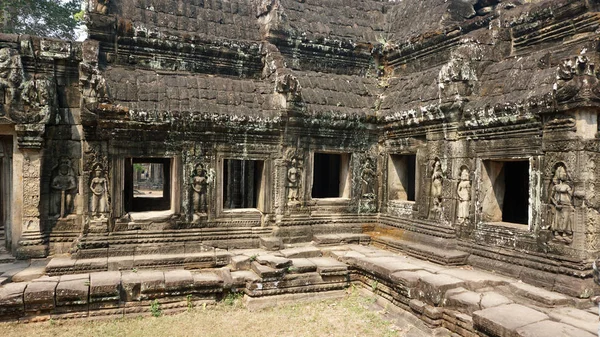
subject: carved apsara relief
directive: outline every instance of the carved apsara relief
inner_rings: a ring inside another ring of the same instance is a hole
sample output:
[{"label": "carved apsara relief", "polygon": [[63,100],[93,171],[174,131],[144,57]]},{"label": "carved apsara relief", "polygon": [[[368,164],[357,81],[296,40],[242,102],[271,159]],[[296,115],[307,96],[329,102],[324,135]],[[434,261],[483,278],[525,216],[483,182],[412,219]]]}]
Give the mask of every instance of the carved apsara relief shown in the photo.
[{"label": "carved apsara relief", "polygon": [[300,201],[299,196],[299,192],[301,181],[302,174],[302,170],[296,157],[293,157],[289,164],[287,171],[286,177],[287,193],[287,199],[288,205]]},{"label": "carved apsara relief", "polygon": [[458,206],[457,209],[457,223],[462,224],[466,222],[469,218],[471,199],[471,189],[470,172],[467,167],[463,166],[460,173],[460,180],[457,187]]},{"label": "carved apsara relief", "polygon": [[564,163],[558,163],[555,168],[551,183],[549,190],[549,198],[548,203],[550,206],[550,229],[552,232],[554,241],[562,242],[568,244],[572,243],[573,237],[573,215],[574,211],[573,202],[573,191],[572,182],[568,174],[567,169]]},{"label": "carved apsara relief", "polygon": [[373,159],[367,156],[362,165],[361,176],[361,194],[363,199],[375,199],[376,182],[376,168],[374,164]]},{"label": "carved apsara relief", "polygon": [[106,218],[106,214],[108,213],[109,198],[108,191],[108,183],[103,166],[98,162],[94,167],[92,171],[93,176],[90,183],[91,198],[90,207],[90,212],[93,217],[98,218]]},{"label": "carved apsara relief", "polygon": [[198,163],[194,168],[191,185],[192,193],[192,200],[193,210],[194,214],[203,214],[207,213],[208,209],[208,205],[207,196],[209,181],[208,173],[203,163]]},{"label": "carved apsara relief", "polygon": [[439,158],[435,158],[432,165],[430,196],[431,201],[429,217],[435,219],[439,218],[442,212],[442,203],[443,181],[444,177],[441,165],[441,162]]}]

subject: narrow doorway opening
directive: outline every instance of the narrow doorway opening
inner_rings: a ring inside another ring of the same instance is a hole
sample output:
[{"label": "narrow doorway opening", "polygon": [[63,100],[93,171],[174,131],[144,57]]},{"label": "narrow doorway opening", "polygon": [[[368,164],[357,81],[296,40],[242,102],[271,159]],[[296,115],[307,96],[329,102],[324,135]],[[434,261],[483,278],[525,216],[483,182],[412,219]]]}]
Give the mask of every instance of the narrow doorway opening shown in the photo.
[{"label": "narrow doorway opening", "polygon": [[314,153],[313,162],[313,173],[312,198],[350,198],[350,166],[350,154]]}]

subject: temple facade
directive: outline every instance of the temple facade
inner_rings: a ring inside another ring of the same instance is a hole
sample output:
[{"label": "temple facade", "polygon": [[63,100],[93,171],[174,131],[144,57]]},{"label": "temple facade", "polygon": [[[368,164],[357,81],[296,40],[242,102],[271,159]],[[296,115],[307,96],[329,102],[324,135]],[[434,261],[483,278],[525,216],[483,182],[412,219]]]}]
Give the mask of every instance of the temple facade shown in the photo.
[{"label": "temple facade", "polygon": [[0,35],[0,235],[3,251],[20,259],[68,253],[86,258],[199,251],[206,247],[229,248],[275,247],[296,242],[363,242],[449,265],[467,264],[520,278],[525,282],[584,299],[597,292],[592,279],[592,262],[600,251],[600,148],[598,116],[600,112],[600,39],[600,3],[594,0],[426,0],[418,1],[334,0],[90,0],[87,11],[88,40],[81,42],[59,41],[30,36]]}]

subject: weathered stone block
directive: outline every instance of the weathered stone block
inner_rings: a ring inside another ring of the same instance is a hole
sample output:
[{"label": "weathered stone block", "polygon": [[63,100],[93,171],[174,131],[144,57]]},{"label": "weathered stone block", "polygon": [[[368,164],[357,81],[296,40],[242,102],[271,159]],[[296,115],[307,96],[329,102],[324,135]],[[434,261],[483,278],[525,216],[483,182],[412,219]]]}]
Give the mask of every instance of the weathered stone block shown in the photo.
[{"label": "weathered stone block", "polygon": [[292,259],[292,266],[288,268],[288,272],[295,273],[302,273],[313,272],[317,270],[317,265],[312,262],[308,259],[304,258],[294,258],[296,259]]},{"label": "weathered stone block", "polygon": [[473,312],[473,320],[475,329],[493,336],[518,336],[517,329],[527,325],[546,320],[549,318],[547,315],[533,309],[517,304],[509,304]]},{"label": "weathered stone block", "polygon": [[165,287],[165,291],[167,295],[174,296],[184,295],[190,293],[194,287],[194,278],[191,272],[186,270],[174,270],[170,271],[164,271]]},{"label": "weathered stone block", "polygon": [[232,270],[236,271],[239,270],[248,270],[250,267],[251,262],[251,258],[247,256],[243,255],[238,255],[230,257],[230,261],[229,263],[231,266]]},{"label": "weathered stone block", "polygon": [[317,266],[317,272],[322,275],[343,275],[347,274],[348,270],[347,265],[334,259],[325,257],[320,257],[318,258],[309,258],[308,260],[313,263]]},{"label": "weathered stone block", "polygon": [[109,272],[98,272],[90,274],[90,286],[89,293],[90,309],[103,308],[110,308],[118,306],[120,298],[121,284],[121,273],[116,271],[111,271]]},{"label": "weathered stone block", "polygon": [[546,320],[544,321],[538,322],[521,327],[515,331],[515,335],[522,337],[535,337],[558,336],[583,337],[594,337],[595,335],[573,326],[561,323]]},{"label": "weathered stone block", "polygon": [[318,248],[311,246],[307,246],[303,247],[299,247],[286,249],[279,251],[285,258],[293,259],[291,258],[308,258],[319,257],[323,254],[321,252]]},{"label": "weathered stone block", "polygon": [[62,275],[56,289],[56,301],[57,309],[60,307],[70,307],[65,310],[82,310],[80,306],[87,306],[88,302],[90,283],[90,274],[82,274],[78,275]]},{"label": "weathered stone block", "polygon": [[204,273],[193,273],[193,290],[195,293],[210,292],[219,292],[223,290],[225,283],[223,278],[214,273],[202,272]]},{"label": "weathered stone block", "polygon": [[526,298],[534,300],[549,306],[564,305],[571,304],[573,300],[559,293],[553,292],[527,284],[520,282],[514,282],[509,285],[509,289],[518,295]]},{"label": "weathered stone block", "polygon": [[260,255],[256,257],[256,262],[276,269],[286,268],[292,265],[292,261],[289,259],[281,257],[269,255]]},{"label": "weathered stone block", "polygon": [[461,280],[448,275],[435,274],[437,275],[427,275],[420,278],[416,288],[418,289],[420,298],[426,302],[436,305],[436,306],[440,304],[444,296],[445,292],[451,289],[457,288],[465,286],[465,282]]},{"label": "weathered stone block", "polygon": [[278,278],[282,276],[285,270],[281,269],[277,269],[264,265],[261,264],[256,261],[254,261],[251,265],[251,269],[260,277],[264,279],[269,279]]},{"label": "weathered stone block", "polygon": [[25,311],[31,313],[38,313],[53,310],[55,306],[55,292],[58,281],[57,279],[50,279],[46,281],[30,282],[24,292]]},{"label": "weathered stone block", "polygon": [[22,282],[20,283],[9,283],[0,287],[0,319],[17,317],[22,315],[25,309],[24,304],[24,292],[28,283]]}]

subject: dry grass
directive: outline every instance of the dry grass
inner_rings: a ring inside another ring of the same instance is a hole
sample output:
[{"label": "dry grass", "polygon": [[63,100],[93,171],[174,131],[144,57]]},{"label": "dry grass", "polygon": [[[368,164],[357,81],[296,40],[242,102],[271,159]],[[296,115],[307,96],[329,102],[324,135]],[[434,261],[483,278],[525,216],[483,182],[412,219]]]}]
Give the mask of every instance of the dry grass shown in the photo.
[{"label": "dry grass", "polygon": [[53,321],[27,324],[7,323],[0,324],[0,336],[33,336],[37,337],[50,336],[78,337],[85,336],[125,336],[129,337],[172,336],[211,336],[220,337],[243,336],[247,337],[282,336],[366,336],[403,336],[411,327],[397,327],[382,318],[380,314],[368,309],[374,299],[360,295],[355,290],[342,300],[307,303],[293,305],[251,312],[242,307],[237,298],[233,305],[222,303],[214,307],[192,309],[191,311],[171,316],[130,318],[95,321],[78,320],[74,321]]}]

